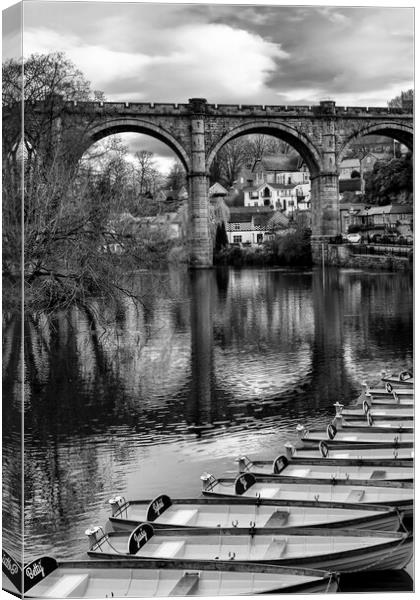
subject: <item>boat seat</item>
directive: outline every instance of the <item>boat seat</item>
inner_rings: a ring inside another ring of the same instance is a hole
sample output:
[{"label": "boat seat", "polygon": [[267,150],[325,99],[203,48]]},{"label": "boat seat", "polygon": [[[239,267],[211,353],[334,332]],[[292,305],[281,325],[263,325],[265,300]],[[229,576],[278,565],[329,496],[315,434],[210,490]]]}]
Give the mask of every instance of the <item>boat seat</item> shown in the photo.
[{"label": "boat seat", "polygon": [[347,498],[347,501],[356,503],[361,501],[365,495],[365,491],[363,490],[352,490],[349,494]]},{"label": "boat seat", "polygon": [[385,479],[386,479],[386,471],[384,470],[376,470],[374,471],[373,471],[370,477],[370,479],[380,480]]},{"label": "boat seat", "polygon": [[170,517],[167,521],[168,524],[175,525],[191,525],[195,523],[198,513],[197,509],[179,509],[172,512]]},{"label": "boat seat", "polygon": [[190,594],[194,594],[197,590],[198,584],[199,584],[200,574],[199,572],[194,572],[188,573],[188,572],[183,575],[175,585],[173,589],[169,592],[168,596],[185,596]]},{"label": "boat seat", "polygon": [[259,493],[262,499],[263,498],[273,498],[276,494],[278,490],[277,488],[269,487],[265,488],[261,488],[261,489]]},{"label": "boat seat", "polygon": [[164,541],[154,550],[153,554],[155,558],[174,558],[179,555],[179,554],[185,545],[185,541]]},{"label": "boat seat", "polygon": [[293,469],[289,471],[290,476],[301,477],[306,477],[310,474],[311,470],[310,468],[293,468]]},{"label": "boat seat", "polygon": [[273,513],[265,524],[264,527],[280,527],[286,524],[289,518],[289,513],[285,511],[275,511]]},{"label": "boat seat", "polygon": [[283,554],[287,546],[287,539],[273,539],[269,545],[264,556],[264,559],[271,560],[279,559]]},{"label": "boat seat", "polygon": [[71,595],[74,596],[82,596],[82,588],[89,578],[89,574],[68,574],[63,576],[43,595],[50,598],[65,598]]}]

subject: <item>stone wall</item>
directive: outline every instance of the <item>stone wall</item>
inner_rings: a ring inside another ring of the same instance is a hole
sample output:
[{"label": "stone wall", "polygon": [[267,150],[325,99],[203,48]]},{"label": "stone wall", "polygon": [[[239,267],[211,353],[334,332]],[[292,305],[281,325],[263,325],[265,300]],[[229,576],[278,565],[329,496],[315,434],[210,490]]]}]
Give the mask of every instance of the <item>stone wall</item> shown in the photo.
[{"label": "stone wall", "polygon": [[341,267],[352,268],[371,269],[393,271],[408,271],[413,269],[413,263],[408,258],[389,255],[365,255],[353,254],[350,246],[345,244],[341,245],[329,244],[325,246],[325,264]]}]

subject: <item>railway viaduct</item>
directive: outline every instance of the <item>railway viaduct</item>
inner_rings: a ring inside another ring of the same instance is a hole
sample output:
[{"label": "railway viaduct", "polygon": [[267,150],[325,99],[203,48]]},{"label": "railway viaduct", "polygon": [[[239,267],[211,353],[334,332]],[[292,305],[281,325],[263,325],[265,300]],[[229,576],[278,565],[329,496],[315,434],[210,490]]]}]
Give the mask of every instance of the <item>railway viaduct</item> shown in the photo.
[{"label": "railway viaduct", "polygon": [[[245,134],[266,134],[282,139],[297,150],[309,168],[311,184],[312,220],[312,248],[315,262],[320,261],[321,245],[339,233],[339,202],[338,179],[339,165],[349,145],[357,138],[373,133],[392,137],[413,150],[413,118],[412,105],[399,108],[337,107],[334,101],[323,101],[316,105],[302,106],[209,104],[205,99],[193,98],[187,104],[149,103],[69,102],[61,99],[60,108],[55,119],[58,131],[71,132],[71,139],[78,138],[81,142],[78,147],[80,156],[93,143],[109,135],[124,132],[138,132],[152,136],[167,144],[175,153],[185,168],[189,184],[189,241],[190,263],[193,268],[208,267],[212,264],[212,249],[209,230],[209,208],[208,195],[210,166],[217,153],[227,142]],[[40,104],[34,111],[41,115],[43,108]]]}]

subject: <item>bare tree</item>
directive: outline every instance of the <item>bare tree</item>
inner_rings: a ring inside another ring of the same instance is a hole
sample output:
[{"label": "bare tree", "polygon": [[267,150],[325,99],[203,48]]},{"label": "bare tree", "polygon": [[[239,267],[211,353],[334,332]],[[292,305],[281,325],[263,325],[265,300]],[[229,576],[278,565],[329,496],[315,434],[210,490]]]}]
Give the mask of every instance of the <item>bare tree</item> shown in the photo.
[{"label": "bare tree", "polygon": [[402,91],[399,95],[395,97],[388,102],[388,107],[393,108],[400,108],[411,107],[411,111],[413,108],[414,96],[414,92],[413,88],[408,90]]},{"label": "bare tree", "polygon": [[[144,240],[122,234],[112,225],[112,211],[118,212],[123,196],[118,194],[125,186],[127,174],[123,158],[117,152],[107,164],[107,172],[100,174],[92,166],[78,171],[79,159],[84,149],[83,130],[65,125],[65,101],[69,99],[88,100],[100,95],[90,91],[89,84],[78,70],[61,54],[43,56],[33,55],[24,63],[24,71],[18,62],[9,61],[4,65],[3,154],[3,271],[11,288],[9,298],[20,298],[22,233],[24,242],[24,259],[25,303],[30,310],[48,313],[74,305],[87,306],[91,299],[99,295],[105,299],[114,300],[122,293],[130,294],[130,290],[123,282],[139,263],[145,266],[153,264],[153,256],[161,256],[160,252],[151,251],[150,240]],[[25,118],[23,133],[20,126],[21,101],[19,93],[24,90]],[[92,111],[91,120],[86,119],[85,128],[95,118]],[[124,254],[124,267],[120,255]]]}]

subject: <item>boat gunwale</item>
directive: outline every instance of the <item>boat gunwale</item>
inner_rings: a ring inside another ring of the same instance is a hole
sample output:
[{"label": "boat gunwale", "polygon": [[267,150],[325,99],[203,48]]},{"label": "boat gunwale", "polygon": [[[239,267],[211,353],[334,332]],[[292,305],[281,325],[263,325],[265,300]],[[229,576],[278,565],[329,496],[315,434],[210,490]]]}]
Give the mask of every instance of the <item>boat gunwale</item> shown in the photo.
[{"label": "boat gunwale", "polygon": [[[344,465],[348,466],[375,467],[379,466],[386,467],[397,467],[401,468],[412,469],[412,466],[406,464],[406,461],[411,459],[397,458],[384,459],[364,458],[351,458],[317,457],[308,457],[308,458],[296,456],[289,458],[282,454],[281,457],[286,458],[288,462],[285,467],[295,464],[303,465],[306,464],[319,466],[326,465],[337,466]],[[252,465],[272,465],[273,463],[279,456],[272,460],[259,459],[255,460],[249,459]]]},{"label": "boat gunwale", "polygon": [[[200,497],[196,498],[171,498],[173,505],[183,504],[217,505],[215,506],[230,504],[241,506],[245,505],[256,506],[289,506],[292,501],[284,499],[262,498],[243,496],[232,496],[232,502],[219,498]],[[329,508],[340,508],[354,510],[369,510],[382,512],[387,508],[392,513],[395,507],[385,507],[380,504],[373,503],[369,505],[369,509],[358,503],[348,503],[332,501],[299,500],[293,501],[293,506]],[[127,507],[131,505],[136,506],[148,504],[155,499],[149,500],[127,500],[126,505]]]},{"label": "boat gunwale", "polygon": [[[169,558],[147,558],[140,557],[136,558],[130,556],[127,560],[126,558],[107,560],[67,560],[57,561],[58,568],[95,568],[106,569],[110,568],[127,569],[161,569],[197,569],[213,571],[242,572],[248,572],[249,568],[249,561],[229,561],[209,559],[191,559],[181,558],[177,559]],[[258,566],[258,570],[262,573],[273,573],[310,576],[319,577],[328,577],[335,573],[324,569],[313,569],[309,567],[302,568],[290,566],[284,567],[263,563]],[[140,563],[143,558],[144,564]]]},{"label": "boat gunwale", "polygon": [[[229,536],[233,537],[240,536],[262,536],[271,537],[277,535],[317,536],[322,537],[339,536],[346,537],[366,537],[366,535],[371,534],[369,537],[390,538],[401,540],[412,537],[412,533],[401,531],[392,532],[376,530],[355,530],[342,528],[338,529],[321,526],[319,528],[291,527],[277,527],[269,529],[261,527],[214,527],[210,528],[198,527],[188,531],[188,536],[192,537]],[[106,537],[113,538],[129,538],[131,532],[125,531],[119,531],[117,532],[110,532],[99,538],[92,548],[97,544],[103,541]],[[178,530],[170,528],[161,528],[158,533],[159,536],[170,537],[176,537],[181,534]]]},{"label": "boat gunwale", "polygon": [[278,481],[284,483],[296,484],[325,485],[344,485],[364,487],[387,487],[412,489],[414,485],[414,472],[413,477],[406,479],[384,480],[386,479],[357,479],[334,477],[333,475],[323,478],[309,478],[303,477],[282,475],[282,473],[260,473],[257,471],[248,470],[238,473],[241,475],[248,473],[260,477],[265,477],[271,481]]}]

